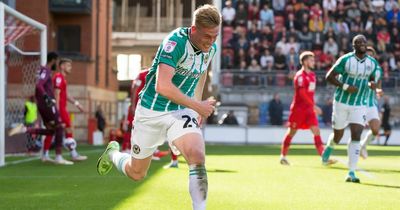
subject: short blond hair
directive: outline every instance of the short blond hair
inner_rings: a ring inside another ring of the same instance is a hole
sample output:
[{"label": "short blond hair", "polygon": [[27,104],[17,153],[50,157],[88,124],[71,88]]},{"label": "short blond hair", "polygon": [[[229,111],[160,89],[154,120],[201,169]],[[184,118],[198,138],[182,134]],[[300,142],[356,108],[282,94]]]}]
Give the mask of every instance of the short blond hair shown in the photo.
[{"label": "short blond hair", "polygon": [[206,4],[199,7],[194,11],[192,25],[194,25],[197,27],[206,28],[210,28],[219,26],[221,23],[221,15],[217,8],[214,5]]},{"label": "short blond hair", "polygon": [[68,58],[61,58],[59,62],[59,64],[60,66],[65,63],[72,63],[72,60]]},{"label": "short blond hair", "polygon": [[313,57],[315,56],[313,52],[309,51],[305,51],[301,53],[299,57],[300,61],[300,64],[303,65],[303,61],[309,57]]}]

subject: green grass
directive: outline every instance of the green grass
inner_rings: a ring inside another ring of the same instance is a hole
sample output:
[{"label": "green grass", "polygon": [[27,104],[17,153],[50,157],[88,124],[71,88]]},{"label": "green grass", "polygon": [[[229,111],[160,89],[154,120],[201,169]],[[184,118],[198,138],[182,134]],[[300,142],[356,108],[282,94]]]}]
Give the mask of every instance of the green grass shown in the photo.
[{"label": "green grass", "polygon": [[[400,201],[400,147],[388,147],[370,146],[369,158],[365,160],[360,160],[359,165],[365,172],[357,172],[362,184],[344,183],[347,171],[345,163],[347,160],[345,146],[338,146],[334,153],[335,157],[343,162],[331,167],[322,166],[314,148],[310,145],[293,145],[288,157],[292,165],[288,167],[279,165],[279,146],[230,146],[212,145],[207,147],[207,166],[209,181],[208,208],[217,210],[296,209],[399,209]],[[151,209],[191,209],[191,202],[188,190],[188,168],[180,157],[180,168],[166,170],[161,167],[169,162],[169,157],[153,162],[147,177],[143,182],[134,182],[121,175],[114,169],[106,176],[99,176],[96,172],[96,161],[103,147],[81,146],[80,152],[89,156],[89,160],[72,166],[60,166],[48,164],[44,164],[37,160],[7,166],[0,169],[0,209],[72,209],[76,210],[101,209],[138,209],[142,210]],[[11,162],[21,158],[10,157],[5,160]]]}]

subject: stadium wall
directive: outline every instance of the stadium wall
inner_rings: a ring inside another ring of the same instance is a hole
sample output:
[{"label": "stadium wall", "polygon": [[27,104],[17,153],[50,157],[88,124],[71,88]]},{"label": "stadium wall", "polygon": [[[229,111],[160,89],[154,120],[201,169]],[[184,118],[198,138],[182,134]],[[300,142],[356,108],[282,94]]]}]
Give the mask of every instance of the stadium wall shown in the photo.
[{"label": "stadium wall", "polygon": [[[203,130],[203,135],[207,143],[237,144],[281,144],[284,136],[287,131],[286,127],[268,127],[246,126],[217,126],[207,125]],[[299,130],[295,136],[292,141],[293,144],[313,144],[313,137],[312,133],[308,130]],[[389,145],[400,145],[400,130],[393,130],[390,138],[388,142]],[[321,136],[324,143],[326,142],[333,129],[327,128],[321,128]],[[350,132],[347,128],[344,135],[342,139],[341,144],[346,144],[350,138]],[[379,141],[374,141],[373,144],[383,144],[384,140],[384,137],[381,137]],[[366,133],[367,129],[363,131],[363,138]]]}]

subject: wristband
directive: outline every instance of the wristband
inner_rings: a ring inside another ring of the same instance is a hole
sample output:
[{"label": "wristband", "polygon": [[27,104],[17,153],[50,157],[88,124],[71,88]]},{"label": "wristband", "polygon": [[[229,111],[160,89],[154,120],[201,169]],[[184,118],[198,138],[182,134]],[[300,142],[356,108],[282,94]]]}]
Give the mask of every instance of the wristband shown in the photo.
[{"label": "wristband", "polygon": [[342,89],[346,91],[349,87],[349,85],[347,84],[343,84],[342,87]]},{"label": "wristband", "polygon": [[78,106],[80,104],[79,101],[76,100],[74,103],[75,106]]}]

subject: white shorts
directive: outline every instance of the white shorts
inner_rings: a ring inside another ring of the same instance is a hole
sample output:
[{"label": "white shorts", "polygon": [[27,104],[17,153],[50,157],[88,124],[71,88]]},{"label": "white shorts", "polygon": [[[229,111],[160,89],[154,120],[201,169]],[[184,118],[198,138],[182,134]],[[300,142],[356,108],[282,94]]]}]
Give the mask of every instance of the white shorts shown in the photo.
[{"label": "white shorts", "polygon": [[345,128],[348,124],[352,123],[359,124],[363,126],[365,125],[366,121],[366,106],[352,106],[334,101],[333,105],[332,122],[332,127],[335,129],[340,130]]},{"label": "white shorts", "polygon": [[366,110],[366,121],[367,123],[374,119],[380,120],[378,110],[379,109],[375,106],[371,107],[367,107]]},{"label": "white shorts", "polygon": [[193,110],[186,108],[186,109],[168,112],[161,112],[148,109],[141,106],[138,106],[135,112],[134,125],[134,129],[132,130],[131,141],[132,148],[131,149],[131,156],[137,159],[143,159],[152,155],[155,150],[167,140],[174,154],[179,155],[179,152],[175,146],[173,146],[172,142],[185,134],[194,133],[203,134],[197,122],[198,114]]}]

